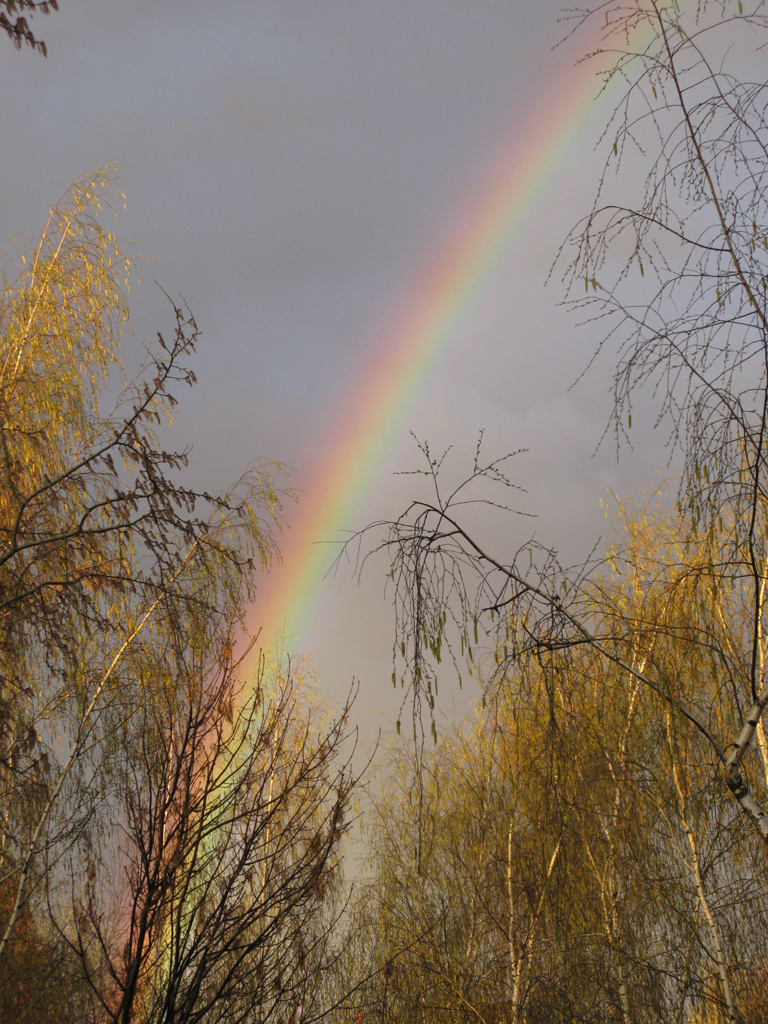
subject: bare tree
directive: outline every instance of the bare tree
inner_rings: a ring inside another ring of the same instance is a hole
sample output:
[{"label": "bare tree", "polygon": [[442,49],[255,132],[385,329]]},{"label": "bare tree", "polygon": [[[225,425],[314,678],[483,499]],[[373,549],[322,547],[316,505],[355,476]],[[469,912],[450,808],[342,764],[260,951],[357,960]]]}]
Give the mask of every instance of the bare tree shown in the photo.
[{"label": "bare tree", "polygon": [[349,707],[333,722],[307,706],[307,695],[290,665],[285,675],[262,664],[254,685],[239,682],[237,666],[204,652],[185,654],[186,677],[176,677],[160,698],[126,721],[120,738],[122,769],[116,779],[112,829],[78,863],[77,869],[48,901],[59,932],[80,962],[92,994],[96,1019],[120,1022],[264,1021],[290,1017],[298,1022],[315,1019],[328,960],[328,935],[337,913],[334,895],[340,884],[340,846],[354,782],[347,757],[339,762]]}]

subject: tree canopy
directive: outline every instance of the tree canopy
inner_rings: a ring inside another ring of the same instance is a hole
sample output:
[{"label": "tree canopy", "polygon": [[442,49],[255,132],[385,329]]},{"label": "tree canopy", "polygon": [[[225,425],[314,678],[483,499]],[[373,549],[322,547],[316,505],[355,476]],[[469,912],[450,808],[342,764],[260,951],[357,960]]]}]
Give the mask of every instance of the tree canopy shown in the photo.
[{"label": "tree canopy", "polygon": [[[117,239],[103,227],[99,215],[118,199],[102,173],[77,181],[50,214],[35,251],[22,253],[0,303],[0,861],[0,960],[3,976],[0,1005],[19,1020],[195,1021],[286,1013],[314,1006],[325,966],[346,810],[355,781],[344,755],[346,711],[335,721],[321,714],[299,667],[260,659],[247,676],[243,666],[257,639],[247,634],[245,614],[261,571],[277,553],[273,536],[281,502],[272,482],[277,463],[255,463],[231,489],[217,494],[192,490],[183,481],[189,453],[161,446],[180,388],[196,383],[190,361],[200,334],[192,314],[171,302],[172,334],[158,336],[135,376],[125,380],[118,354],[131,266]],[[51,989],[37,985],[41,950],[55,975]]]},{"label": "tree canopy", "polygon": [[[414,946],[382,954],[384,965],[401,963],[406,985],[436,1017],[458,1013],[477,1020],[762,1020],[765,855],[768,844],[768,755],[763,718],[768,699],[766,663],[768,332],[765,303],[768,244],[765,185],[768,99],[759,57],[768,23],[761,3],[606,2],[569,13],[574,32],[590,24],[601,40],[589,56],[617,104],[603,134],[607,159],[592,208],[567,236],[552,272],[564,280],[567,302],[586,322],[606,328],[596,356],[615,351],[613,410],[608,432],[619,450],[631,439],[632,413],[656,401],[657,428],[667,430],[680,484],[660,494],[658,510],[625,515],[614,545],[585,565],[564,568],[554,548],[537,539],[507,552],[466,513],[484,483],[505,489],[513,483],[509,459],[487,460],[479,444],[471,471],[458,487],[446,484],[443,462],[423,443],[423,477],[429,487],[396,520],[376,523],[363,532],[388,556],[396,623],[394,682],[407,682],[412,693],[416,766],[423,762],[425,802],[454,815],[475,790],[461,783],[451,805],[442,764],[463,780],[468,746],[461,738],[428,759],[423,724],[435,725],[438,683],[447,665],[481,679],[487,704],[499,708],[474,741],[513,753],[492,784],[509,792],[499,816],[479,800],[477,814],[495,822],[494,853],[460,853],[478,829],[467,821],[460,842],[448,822],[417,824],[440,850],[431,881],[416,860],[412,884],[393,864],[413,850],[380,820],[375,843],[385,859],[370,889],[388,923],[408,919]],[[386,1014],[394,975],[385,965],[377,976],[377,1012]],[[395,798],[396,816],[409,820],[412,796]],[[469,914],[462,898],[481,884],[483,889]],[[480,862],[497,875],[467,880]],[[534,835],[528,858],[516,853]]]}]

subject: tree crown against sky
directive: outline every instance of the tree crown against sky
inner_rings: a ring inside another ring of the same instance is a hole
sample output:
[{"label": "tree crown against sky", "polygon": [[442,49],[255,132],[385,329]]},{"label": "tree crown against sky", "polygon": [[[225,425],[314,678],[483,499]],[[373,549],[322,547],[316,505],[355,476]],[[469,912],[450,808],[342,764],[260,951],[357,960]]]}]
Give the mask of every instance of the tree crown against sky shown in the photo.
[{"label": "tree crown against sky", "polygon": [[[591,58],[602,63],[607,85],[621,84],[622,94],[605,132],[609,156],[592,210],[566,240],[561,256],[566,285],[589,322],[608,322],[606,345],[618,344],[614,425],[618,441],[629,435],[632,404],[653,390],[685,464],[677,511],[697,545],[701,537],[709,550],[704,563],[688,564],[685,549],[676,552],[662,574],[669,588],[691,577],[710,578],[750,609],[746,654],[724,650],[723,690],[732,694],[734,725],[699,714],[694,702],[680,698],[654,659],[653,629],[641,641],[633,635],[631,609],[608,624],[595,615],[589,565],[565,572],[552,550],[536,541],[515,552],[493,552],[464,512],[478,482],[510,486],[504,460],[485,462],[479,447],[470,478],[456,489],[443,490],[440,460],[423,448],[432,497],[414,502],[397,521],[385,524],[397,618],[395,682],[404,670],[414,690],[414,727],[419,727],[421,701],[434,708],[437,666],[447,654],[460,658],[480,645],[479,634],[504,638],[505,664],[571,645],[588,644],[662,699],[708,742],[721,765],[723,780],[764,842],[768,842],[768,815],[753,797],[743,766],[752,761],[768,693],[764,672],[767,476],[768,333],[765,314],[766,234],[765,180],[768,127],[765,84],[743,76],[743,51],[760,47],[768,22],[761,5],[712,4],[693,9],[653,1],[628,5],[606,2],[578,15],[582,22],[598,21],[603,41]],[[640,159],[645,169],[638,195],[632,195]],[[632,176],[621,174],[630,159]],[[697,642],[711,642],[705,630]]]},{"label": "tree crown against sky", "polygon": [[[190,361],[200,334],[191,313],[171,302],[172,334],[147,347],[137,372],[126,380],[119,356],[131,262],[101,220],[122,197],[111,192],[105,173],[76,181],[49,216],[36,249],[19,252],[14,276],[4,282],[0,311],[0,836],[0,1005],[19,1020],[92,1018],[125,1022],[210,1019],[211,1014],[316,1012],[331,951],[328,938],[341,879],[340,844],[354,779],[345,750],[349,707],[334,720],[319,710],[297,666],[249,660],[258,639],[248,635],[245,617],[261,572],[278,553],[273,534],[280,515],[280,496],[271,482],[277,463],[258,463],[224,493],[197,491],[183,483],[189,452],[162,447],[179,389],[196,383]],[[41,963],[35,949],[43,949],[60,983],[57,993],[34,982]],[[289,945],[295,954],[290,970],[284,952]]]},{"label": "tree crown against sky", "polygon": [[[588,645],[546,651],[523,665],[506,660],[500,636],[498,649],[478,671],[494,697],[459,727],[442,726],[437,747],[421,751],[406,737],[394,751],[369,820],[370,865],[352,927],[361,934],[352,949],[372,974],[358,1003],[377,1021],[455,1018],[491,1022],[597,1021],[760,1020],[765,1012],[764,954],[766,882],[763,851],[718,775],[718,764],[705,742],[661,700]],[[660,616],[664,590],[657,571],[674,547],[684,547],[687,539],[658,497],[646,506],[618,509],[617,530],[634,554],[631,572],[609,566],[594,583],[598,606],[632,607],[635,629],[656,630],[656,669],[680,680],[680,694],[719,717],[730,718],[728,698],[719,685],[719,647],[696,643],[696,629],[719,635],[722,646],[738,644],[745,610],[721,598],[722,619],[712,624],[703,581],[690,577]],[[761,747],[760,773],[752,780],[760,800],[766,796],[766,751]]]},{"label": "tree crown against sky", "polygon": [[[373,875],[360,908],[375,976],[367,1008],[381,1021],[455,1014],[466,1020],[729,1020],[763,1020],[766,818],[768,751],[763,715],[768,699],[765,658],[767,369],[765,156],[768,137],[765,84],[745,79],[742,47],[760,45],[768,25],[759,5],[700,5],[697,12],[654,2],[629,5],[605,3],[578,17],[606,25],[596,59],[608,65],[607,83],[622,82],[623,95],[606,130],[608,157],[593,209],[565,241],[558,264],[575,307],[590,323],[608,324],[603,350],[618,346],[612,427],[619,448],[632,437],[632,410],[655,396],[661,422],[683,462],[682,481],[657,493],[655,507],[621,508],[615,544],[587,564],[566,570],[548,546],[533,541],[512,552],[498,549],[499,530],[485,538],[475,513],[485,485],[512,487],[514,462],[486,460],[479,444],[470,476],[455,489],[445,482],[443,460],[422,444],[429,497],[416,499],[396,521],[382,523],[396,613],[394,682],[411,685],[413,740],[373,818]],[[449,663],[479,678],[486,692],[480,734],[452,737],[428,754],[422,724],[434,726],[439,684]]]}]

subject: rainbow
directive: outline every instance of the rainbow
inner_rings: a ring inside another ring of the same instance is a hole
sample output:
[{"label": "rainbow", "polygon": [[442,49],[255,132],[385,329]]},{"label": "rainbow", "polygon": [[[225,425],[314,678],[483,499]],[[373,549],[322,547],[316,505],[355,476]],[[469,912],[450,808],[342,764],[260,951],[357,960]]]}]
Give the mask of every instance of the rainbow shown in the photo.
[{"label": "rainbow", "polygon": [[438,254],[427,266],[394,318],[380,334],[372,348],[374,355],[346,402],[344,416],[330,433],[325,450],[329,453],[307,488],[292,528],[286,532],[282,563],[273,569],[252,612],[252,625],[261,629],[260,644],[267,648],[277,639],[288,644],[308,623],[335,553],[322,541],[339,540],[341,530],[359,526],[355,513],[375,476],[394,430],[403,422],[436,361],[445,357],[461,321],[511,248],[522,241],[552,183],[566,166],[568,153],[595,115],[596,80],[591,66],[568,67],[545,95],[523,133],[519,129],[500,153],[448,235],[435,249]]}]

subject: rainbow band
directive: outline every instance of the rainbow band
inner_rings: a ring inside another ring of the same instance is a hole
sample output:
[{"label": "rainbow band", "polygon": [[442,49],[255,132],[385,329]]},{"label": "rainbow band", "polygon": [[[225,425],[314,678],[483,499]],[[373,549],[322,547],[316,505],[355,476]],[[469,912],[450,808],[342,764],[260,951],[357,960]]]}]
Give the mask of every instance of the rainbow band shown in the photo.
[{"label": "rainbow band", "polygon": [[404,303],[404,312],[382,332],[373,349],[373,357],[347,402],[344,420],[303,500],[295,524],[287,535],[282,564],[273,569],[252,615],[252,626],[261,628],[261,646],[300,634],[313,613],[324,578],[336,554],[325,542],[339,539],[341,530],[359,527],[355,514],[373,479],[395,429],[402,424],[439,358],[445,357],[457,334],[456,328],[512,247],[521,242],[526,228],[533,223],[553,180],[565,170],[575,142],[597,110],[593,102],[597,89],[593,70],[584,65],[568,71],[567,86],[549,90],[528,130],[516,136],[501,155],[457,224]]}]

